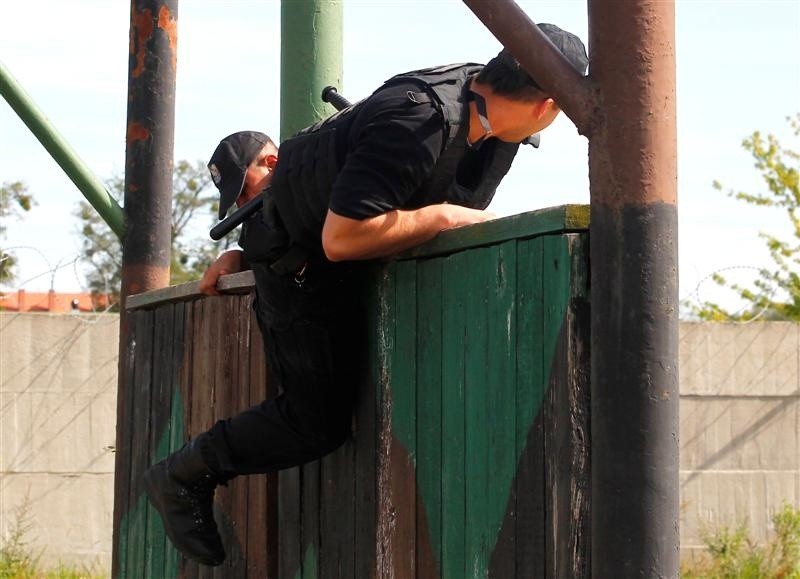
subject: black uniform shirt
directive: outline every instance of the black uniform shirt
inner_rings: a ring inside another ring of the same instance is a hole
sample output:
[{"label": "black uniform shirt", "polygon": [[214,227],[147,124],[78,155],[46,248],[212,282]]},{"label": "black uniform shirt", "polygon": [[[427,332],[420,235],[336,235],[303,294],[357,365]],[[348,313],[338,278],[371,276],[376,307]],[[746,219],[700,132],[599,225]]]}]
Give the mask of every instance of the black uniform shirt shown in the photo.
[{"label": "black uniform shirt", "polygon": [[[431,103],[416,103],[409,98],[408,91],[419,92],[421,87],[412,83],[389,86],[371,96],[364,104],[345,130],[338,129],[338,150],[346,151],[341,170],[332,188],[329,204],[330,209],[338,215],[359,220],[371,217],[396,209],[414,209],[431,204],[457,200],[447,198],[445,191],[428,191],[421,187],[430,176],[441,153],[445,138],[443,117]],[[480,181],[484,159],[492,148],[494,139],[488,139],[478,151],[467,149],[457,172],[457,182],[470,189]]]}]

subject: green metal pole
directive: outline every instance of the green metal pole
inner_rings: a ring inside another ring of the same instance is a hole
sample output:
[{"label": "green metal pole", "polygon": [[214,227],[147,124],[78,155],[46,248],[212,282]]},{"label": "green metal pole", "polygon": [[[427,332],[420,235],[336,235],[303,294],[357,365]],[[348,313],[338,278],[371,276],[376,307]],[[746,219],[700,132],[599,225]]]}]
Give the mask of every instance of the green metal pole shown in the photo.
[{"label": "green metal pole", "polygon": [[281,140],[288,138],[299,130],[333,113],[335,109],[321,100],[321,91],[330,84],[341,89],[342,79],[342,36],[343,0],[281,0]]},{"label": "green metal pole", "polygon": [[0,62],[0,93],[30,130],[119,238],[122,238],[124,224],[122,210],[119,205],[109,194],[102,183],[89,169],[52,125],[43,113],[17,82],[2,62]]}]

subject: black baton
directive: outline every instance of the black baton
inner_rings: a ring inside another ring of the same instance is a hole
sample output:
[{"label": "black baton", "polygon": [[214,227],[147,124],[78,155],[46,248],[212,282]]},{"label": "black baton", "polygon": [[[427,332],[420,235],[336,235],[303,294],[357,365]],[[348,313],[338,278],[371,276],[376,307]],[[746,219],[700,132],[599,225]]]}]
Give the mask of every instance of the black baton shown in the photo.
[{"label": "black baton", "polygon": [[[221,221],[210,230],[210,236],[214,241],[219,240],[263,207],[263,197],[269,190],[268,186],[261,194],[244,204],[233,213]],[[321,97],[323,101],[331,104],[339,111],[351,106],[352,103],[338,93],[336,88],[332,86],[327,86],[322,92]]]}]

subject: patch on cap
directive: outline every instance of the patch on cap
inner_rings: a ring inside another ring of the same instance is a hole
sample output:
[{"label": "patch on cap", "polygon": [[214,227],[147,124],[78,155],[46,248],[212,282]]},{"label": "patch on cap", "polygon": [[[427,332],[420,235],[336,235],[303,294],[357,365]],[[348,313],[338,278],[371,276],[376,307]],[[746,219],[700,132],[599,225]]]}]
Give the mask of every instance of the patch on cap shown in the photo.
[{"label": "patch on cap", "polygon": [[210,173],[214,184],[218,187],[221,181],[221,175],[216,165],[211,163],[208,167]]}]

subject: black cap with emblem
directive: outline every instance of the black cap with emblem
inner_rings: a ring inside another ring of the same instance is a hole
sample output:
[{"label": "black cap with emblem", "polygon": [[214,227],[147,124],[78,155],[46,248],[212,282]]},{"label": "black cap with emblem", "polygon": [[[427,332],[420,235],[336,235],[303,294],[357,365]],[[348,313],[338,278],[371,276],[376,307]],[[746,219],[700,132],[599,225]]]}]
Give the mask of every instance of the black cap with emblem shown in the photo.
[{"label": "black cap with emblem", "polygon": [[242,131],[227,136],[220,142],[207,165],[215,185],[220,192],[219,218],[223,219],[242,191],[247,170],[250,165],[257,157],[264,147],[272,141],[266,134],[252,131]]}]

